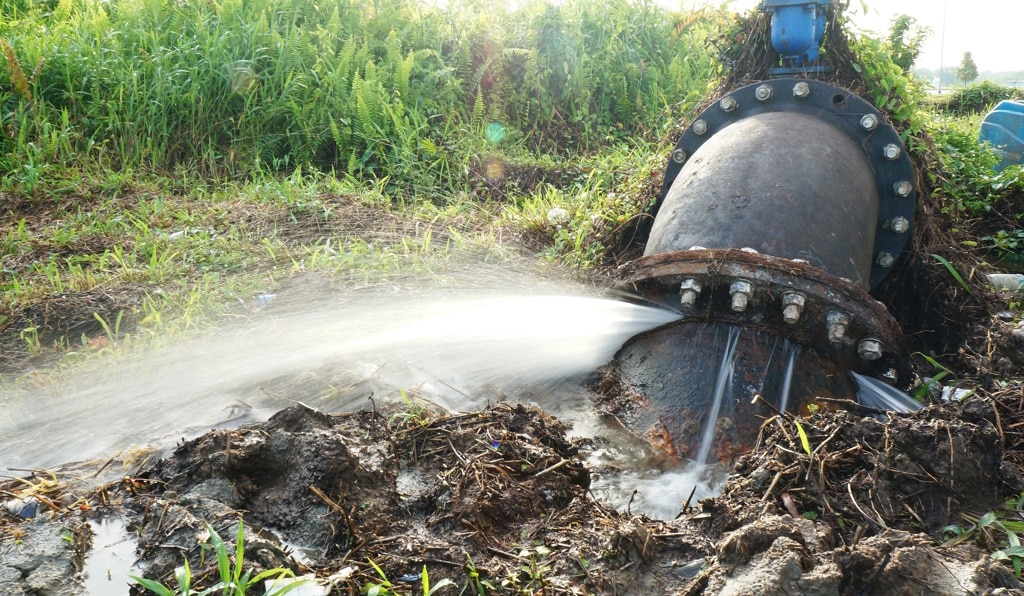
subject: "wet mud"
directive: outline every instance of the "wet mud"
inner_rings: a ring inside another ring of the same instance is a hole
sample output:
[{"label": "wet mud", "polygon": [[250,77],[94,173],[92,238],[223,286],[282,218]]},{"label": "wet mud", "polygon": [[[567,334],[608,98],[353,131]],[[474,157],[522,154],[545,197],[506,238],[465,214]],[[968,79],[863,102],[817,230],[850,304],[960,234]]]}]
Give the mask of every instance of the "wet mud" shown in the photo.
[{"label": "wet mud", "polygon": [[[1,510],[0,580],[1,594],[87,594],[82,570],[93,540],[88,521],[117,515],[137,541],[134,568],[148,578],[173,586],[175,569],[188,558],[197,587],[216,583],[216,558],[209,554],[210,527],[231,544],[242,522],[244,535],[243,567],[254,572],[278,567],[317,581],[326,594],[356,594],[387,579],[397,593],[422,593],[425,567],[431,584],[452,580],[438,593],[562,594],[1024,594],[1010,562],[992,558],[1000,539],[997,525],[969,531],[986,512],[997,512],[1001,521],[1021,520],[1020,510],[1006,509],[1003,499],[1024,489],[1015,455],[1006,451],[1021,439],[1013,395],[973,395],[966,404],[935,406],[907,415],[838,408],[798,420],[787,417],[766,420],[754,450],[738,459],[721,496],[683,506],[675,520],[661,521],[612,510],[589,493],[590,473],[585,458],[593,439],[568,439],[566,425],[533,407],[501,403],[471,414],[436,415],[420,408],[330,415],[296,404],[263,423],[212,432],[181,444],[168,457],[132,465],[118,481],[85,490],[80,473],[70,468],[51,477],[42,472],[3,484],[7,507]],[[123,581],[107,593],[145,593]],[[13,500],[36,505],[31,515],[19,516]],[[954,546],[950,526],[969,536]],[[808,438],[809,455],[798,435],[798,423]]]}]

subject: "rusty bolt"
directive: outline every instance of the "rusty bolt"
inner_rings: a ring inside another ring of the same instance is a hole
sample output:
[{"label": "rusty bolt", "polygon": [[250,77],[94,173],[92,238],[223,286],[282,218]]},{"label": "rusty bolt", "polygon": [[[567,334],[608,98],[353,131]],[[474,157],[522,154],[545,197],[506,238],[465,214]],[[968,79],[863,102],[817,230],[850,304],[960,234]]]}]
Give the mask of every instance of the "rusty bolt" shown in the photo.
[{"label": "rusty bolt", "polygon": [[835,311],[828,314],[827,318],[828,328],[828,337],[830,342],[835,343],[840,343],[843,339],[850,321],[850,316],[845,313]]},{"label": "rusty bolt", "polygon": [[879,340],[871,338],[867,338],[861,340],[858,344],[858,355],[865,360],[877,360],[882,357],[883,348],[882,344]]},{"label": "rusty bolt", "polygon": [[685,307],[692,307],[694,304],[702,289],[701,284],[696,279],[688,278],[682,281],[680,288],[681,300],[681,305]]},{"label": "rusty bolt", "polygon": [[753,285],[750,281],[743,279],[737,279],[730,285],[730,294],[732,297],[732,302],[731,307],[734,312],[745,312],[753,293]]},{"label": "rusty bolt", "polygon": [[783,319],[788,324],[794,324],[798,322],[804,307],[806,299],[805,295],[799,292],[787,292],[782,296],[783,312]]}]

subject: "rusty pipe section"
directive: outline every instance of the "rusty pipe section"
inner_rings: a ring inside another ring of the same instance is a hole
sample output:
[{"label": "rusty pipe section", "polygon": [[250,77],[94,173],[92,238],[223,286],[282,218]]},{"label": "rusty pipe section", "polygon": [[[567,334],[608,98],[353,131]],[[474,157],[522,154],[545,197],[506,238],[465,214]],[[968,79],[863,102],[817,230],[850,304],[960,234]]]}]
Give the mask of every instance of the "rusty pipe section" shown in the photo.
[{"label": "rusty pipe section", "polygon": [[[868,292],[887,275],[907,242],[915,210],[914,171],[899,135],[869,103],[847,90],[813,80],[787,78],[751,84],[720,98],[692,122],[673,149],[644,256],[619,270],[620,287],[684,312],[684,320],[632,339],[619,353],[617,361],[626,393],[643,395],[650,407],[645,416],[648,432],[669,452],[686,457],[696,448],[694,428],[719,427],[713,453],[721,459],[750,445],[771,408],[796,410],[821,397],[853,398],[857,388],[846,371],[893,378],[904,359],[900,326]],[[726,345],[736,352],[728,363],[721,359],[721,337],[741,330],[739,338]],[[705,420],[717,393],[718,420]]]}]

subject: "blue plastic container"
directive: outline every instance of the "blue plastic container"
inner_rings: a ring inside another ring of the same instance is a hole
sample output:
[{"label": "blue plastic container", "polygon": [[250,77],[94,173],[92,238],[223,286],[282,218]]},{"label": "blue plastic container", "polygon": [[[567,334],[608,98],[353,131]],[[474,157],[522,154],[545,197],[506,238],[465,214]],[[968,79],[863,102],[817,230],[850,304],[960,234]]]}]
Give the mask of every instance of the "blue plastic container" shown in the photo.
[{"label": "blue plastic container", "polygon": [[1009,165],[1024,163],[1024,102],[1009,100],[1000,102],[983,120],[980,129],[980,140],[989,142],[1000,153],[1001,161],[996,167],[996,171],[1001,171]]}]

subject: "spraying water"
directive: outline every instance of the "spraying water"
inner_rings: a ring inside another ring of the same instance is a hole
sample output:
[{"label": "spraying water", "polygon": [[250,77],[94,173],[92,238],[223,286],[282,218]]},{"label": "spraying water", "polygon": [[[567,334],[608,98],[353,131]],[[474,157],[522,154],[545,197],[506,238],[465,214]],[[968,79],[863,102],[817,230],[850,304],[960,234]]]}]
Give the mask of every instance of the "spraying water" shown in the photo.
[{"label": "spraying water", "polygon": [[482,406],[488,398],[512,397],[520,387],[585,375],[609,360],[628,337],[679,318],[675,312],[546,287],[545,292],[464,290],[383,292],[378,290],[316,300],[275,301],[245,324],[219,330],[216,334],[121,362],[100,364],[40,393],[0,396],[0,468],[36,468],[83,460],[137,445],[165,446],[183,437],[197,435],[211,428],[260,420],[296,401],[327,411],[347,411],[375,406],[366,400],[373,395],[374,403],[399,397],[398,388],[418,390],[447,409],[464,410]]},{"label": "spraying water", "polygon": [[694,461],[699,464],[706,463],[713,444],[721,407],[727,388],[731,389],[733,385],[732,379],[736,349],[742,328],[735,326],[731,326],[728,331],[728,336],[718,372],[711,407],[703,429],[698,454]]},{"label": "spraying water", "polygon": [[784,349],[787,359],[787,363],[779,403],[779,410],[785,412],[788,405],[792,383],[793,373],[796,358],[801,350],[799,345],[786,339],[784,343]]},{"label": "spraying water", "polygon": [[901,413],[906,413],[916,411],[922,408],[922,404],[907,394],[875,378],[851,372],[858,385],[857,402],[863,405],[881,410],[891,410]]}]

